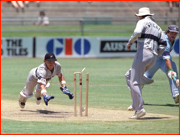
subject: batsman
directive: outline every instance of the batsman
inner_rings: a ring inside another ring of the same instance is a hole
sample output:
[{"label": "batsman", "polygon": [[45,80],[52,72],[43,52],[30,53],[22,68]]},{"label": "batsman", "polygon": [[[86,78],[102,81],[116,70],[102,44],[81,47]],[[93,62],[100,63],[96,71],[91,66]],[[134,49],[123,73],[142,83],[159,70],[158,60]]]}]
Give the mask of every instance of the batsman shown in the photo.
[{"label": "batsman", "polygon": [[171,90],[172,98],[173,98],[175,103],[179,103],[179,83],[178,72],[177,67],[174,61],[173,61],[171,56],[170,53],[173,49],[175,44],[175,40],[179,32],[179,30],[178,26],[174,25],[169,25],[167,31],[166,29],[165,34],[167,45],[167,46],[165,50],[161,56],[157,58],[156,62],[152,68],[147,71],[146,72],[143,77],[141,86],[142,85],[143,86],[147,84],[150,84],[154,82],[154,80],[152,79],[155,73],[160,69],[167,75],[169,81],[169,85]]},{"label": "batsman", "polygon": [[61,86],[60,89],[63,93],[69,96],[69,99],[73,99],[73,94],[67,89],[66,84],[65,78],[61,70],[61,66],[59,62],[57,62],[57,60],[54,54],[52,53],[47,53],[44,58],[44,63],[35,68],[32,69],[29,73],[26,83],[26,85],[20,93],[19,96],[19,106],[24,109],[27,99],[32,97],[34,95],[33,92],[35,87],[36,87],[35,94],[35,100],[37,105],[39,105],[41,102],[41,97],[43,97],[44,101],[45,104],[48,105],[48,102],[52,99],[56,98],[55,97],[47,94],[47,90],[50,85],[49,80],[50,82],[51,78],[57,75]]}]

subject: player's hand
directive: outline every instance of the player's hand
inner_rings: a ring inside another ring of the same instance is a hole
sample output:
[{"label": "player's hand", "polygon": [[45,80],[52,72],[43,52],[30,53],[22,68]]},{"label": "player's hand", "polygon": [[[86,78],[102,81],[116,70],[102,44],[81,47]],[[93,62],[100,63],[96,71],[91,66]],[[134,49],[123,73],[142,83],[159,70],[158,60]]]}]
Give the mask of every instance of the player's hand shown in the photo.
[{"label": "player's hand", "polygon": [[51,96],[47,94],[46,93],[43,97],[45,104],[48,105],[49,100],[56,98],[53,96]]},{"label": "player's hand", "polygon": [[127,46],[126,46],[129,51],[130,49],[130,45],[128,43]]},{"label": "player's hand", "polygon": [[169,70],[168,73],[168,77],[171,79],[173,79],[173,75],[175,77],[177,77],[177,76],[176,72],[175,72],[171,70]]},{"label": "player's hand", "polygon": [[177,79],[176,82],[177,87],[179,87],[179,79]]},{"label": "player's hand", "polygon": [[64,88],[60,87],[60,89],[63,93],[64,94],[68,95],[69,97],[69,99],[73,99],[74,96],[73,95],[67,88],[65,84]]}]

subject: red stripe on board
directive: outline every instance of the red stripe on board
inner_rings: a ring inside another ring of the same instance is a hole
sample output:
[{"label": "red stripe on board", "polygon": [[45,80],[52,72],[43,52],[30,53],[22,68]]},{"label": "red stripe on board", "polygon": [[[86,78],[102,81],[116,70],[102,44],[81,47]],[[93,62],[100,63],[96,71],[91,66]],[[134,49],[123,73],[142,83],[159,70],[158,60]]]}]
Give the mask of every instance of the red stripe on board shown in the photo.
[{"label": "red stripe on board", "polygon": [[67,38],[66,40],[65,38],[65,55],[72,55],[72,39],[71,38]]}]

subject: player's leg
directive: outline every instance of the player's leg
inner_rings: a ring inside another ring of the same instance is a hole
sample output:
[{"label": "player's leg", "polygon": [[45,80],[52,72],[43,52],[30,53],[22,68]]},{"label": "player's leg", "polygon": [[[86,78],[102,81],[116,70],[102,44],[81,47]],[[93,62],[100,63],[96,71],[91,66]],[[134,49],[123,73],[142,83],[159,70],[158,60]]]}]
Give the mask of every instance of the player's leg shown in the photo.
[{"label": "player's leg", "polygon": [[151,84],[155,81],[152,79],[154,75],[161,66],[162,60],[156,60],[156,63],[152,66],[154,67],[152,67],[144,73],[143,80],[142,78],[141,89],[142,87],[143,89],[144,85]]},{"label": "player's leg", "polygon": [[[131,92],[130,85],[130,81],[131,69],[127,71],[125,75],[126,80],[127,84],[128,87]],[[132,105],[132,104],[126,109],[129,111],[134,111]],[[141,89],[144,88],[142,86],[145,86],[141,84]],[[144,105],[144,100],[143,103]]]},{"label": "player's leg", "polygon": [[[127,85],[129,90],[131,91],[130,86],[130,81],[131,69],[130,69],[126,72],[125,76]],[[126,109],[129,111],[133,111],[133,109],[132,104]]]},{"label": "player's leg", "polygon": [[130,86],[130,81],[131,69],[130,69],[126,72],[125,76],[127,85],[130,91],[131,91]]},{"label": "player's leg", "polygon": [[26,83],[26,85],[20,93],[19,98],[19,106],[22,108],[26,107],[25,106],[25,102],[26,104],[27,99],[33,96],[34,87],[36,86],[37,82],[38,81],[34,78],[33,73],[34,73],[34,69],[32,69],[29,73]]},{"label": "player's leg", "polygon": [[[33,94],[31,95],[26,95],[22,92],[24,91],[21,91],[19,97],[19,106],[22,108],[26,107],[25,106],[25,102],[26,104],[27,99],[33,96]],[[24,88],[25,88],[25,87],[24,86]]]},{"label": "player's leg", "polygon": [[[143,89],[144,85],[151,84],[155,81],[152,79],[154,75],[161,66],[162,60],[156,60],[156,63],[152,66],[154,67],[152,67],[144,73],[141,84],[141,89]],[[126,109],[129,111],[133,111],[132,105],[131,105]],[[126,79],[129,75],[129,74],[126,73],[129,73],[130,72],[125,73],[128,75],[124,75],[127,76]],[[143,103],[144,105],[144,101],[143,99]],[[127,82],[127,79],[126,80]]]},{"label": "player's leg", "polygon": [[[130,69],[126,72],[125,76],[127,85],[129,90],[131,91],[130,86],[130,79],[131,73],[131,69]],[[129,111],[134,111],[132,105],[132,104],[126,109]]]},{"label": "player's leg", "polygon": [[130,83],[131,95],[133,102],[132,106],[135,111],[136,109],[136,111],[135,115],[130,118],[138,118],[144,116],[146,113],[143,107],[143,102],[141,90],[141,83],[143,76],[144,73],[148,70],[154,65],[156,60],[156,56],[153,55],[149,50],[143,49],[139,49],[136,54],[135,58],[133,62],[131,72]]}]

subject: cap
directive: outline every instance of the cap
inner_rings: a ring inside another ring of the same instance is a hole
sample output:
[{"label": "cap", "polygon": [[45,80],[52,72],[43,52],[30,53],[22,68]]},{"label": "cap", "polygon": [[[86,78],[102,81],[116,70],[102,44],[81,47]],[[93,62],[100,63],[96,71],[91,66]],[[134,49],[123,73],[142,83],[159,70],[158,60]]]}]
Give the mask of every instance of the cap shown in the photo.
[{"label": "cap", "polygon": [[57,60],[54,54],[52,53],[47,53],[44,58],[44,60],[51,61],[57,61]]},{"label": "cap", "polygon": [[152,15],[150,16],[154,15],[154,13],[152,14],[150,13],[150,9],[147,7],[143,7],[139,9],[139,13],[134,15],[139,16]]},{"label": "cap", "polygon": [[175,25],[170,25],[169,27],[168,25],[168,30],[171,32],[179,33],[179,28]]}]

